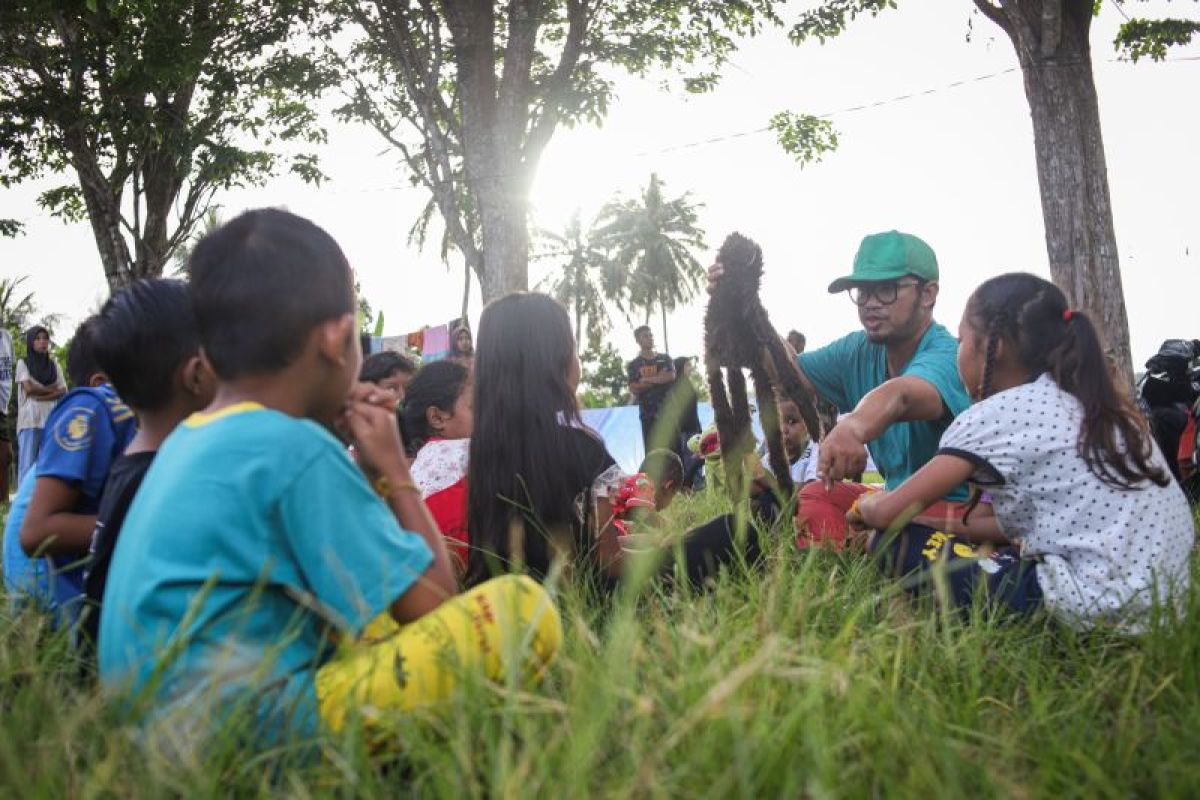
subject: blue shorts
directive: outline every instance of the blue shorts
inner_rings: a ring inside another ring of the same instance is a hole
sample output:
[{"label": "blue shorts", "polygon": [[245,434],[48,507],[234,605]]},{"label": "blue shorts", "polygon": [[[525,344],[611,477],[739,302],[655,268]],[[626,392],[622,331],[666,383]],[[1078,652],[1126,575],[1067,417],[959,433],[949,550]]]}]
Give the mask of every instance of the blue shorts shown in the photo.
[{"label": "blue shorts", "polygon": [[990,606],[1018,614],[1029,614],[1042,606],[1042,593],[1036,578],[1037,562],[1021,558],[1016,548],[1011,546],[988,552],[983,551],[959,537],[914,524],[887,539],[882,533],[875,538],[871,550],[884,573],[904,580],[908,589],[914,593],[925,593],[935,586],[939,574],[944,576],[950,597],[955,606],[965,608],[972,605],[977,592],[983,591]]}]

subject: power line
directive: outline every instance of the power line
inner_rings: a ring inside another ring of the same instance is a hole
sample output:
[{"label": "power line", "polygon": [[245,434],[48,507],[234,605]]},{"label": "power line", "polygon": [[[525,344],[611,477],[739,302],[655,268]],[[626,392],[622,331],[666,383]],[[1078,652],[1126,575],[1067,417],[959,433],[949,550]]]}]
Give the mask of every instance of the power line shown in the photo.
[{"label": "power line", "polygon": [[[1020,71],[1024,68],[1019,65],[994,72],[954,81],[944,85],[918,90],[887,98],[855,105],[815,115],[818,119],[828,119],[841,115],[863,111],[890,105],[993,79]],[[760,134],[772,131],[768,125],[754,129],[742,131],[706,139],[637,152],[629,156],[638,158],[669,153],[709,145]],[[1094,62],[1084,59],[1035,65],[1034,68],[1060,68],[1080,65]],[[1163,62],[1188,61],[1200,61],[1200,56],[1182,56],[1162,59]],[[1132,63],[1125,59],[1113,58],[1100,63]]]}]

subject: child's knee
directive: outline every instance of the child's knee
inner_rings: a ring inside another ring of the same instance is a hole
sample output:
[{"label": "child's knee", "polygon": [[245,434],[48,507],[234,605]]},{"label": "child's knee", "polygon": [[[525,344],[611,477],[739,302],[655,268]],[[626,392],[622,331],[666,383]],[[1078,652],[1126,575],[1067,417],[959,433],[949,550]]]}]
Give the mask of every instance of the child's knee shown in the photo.
[{"label": "child's knee", "polygon": [[497,614],[507,618],[506,628],[523,637],[528,636],[528,642],[539,668],[547,665],[554,660],[561,645],[563,636],[561,617],[553,599],[542,585],[527,575],[508,574],[494,578],[476,587],[467,593],[472,611],[494,619]]}]

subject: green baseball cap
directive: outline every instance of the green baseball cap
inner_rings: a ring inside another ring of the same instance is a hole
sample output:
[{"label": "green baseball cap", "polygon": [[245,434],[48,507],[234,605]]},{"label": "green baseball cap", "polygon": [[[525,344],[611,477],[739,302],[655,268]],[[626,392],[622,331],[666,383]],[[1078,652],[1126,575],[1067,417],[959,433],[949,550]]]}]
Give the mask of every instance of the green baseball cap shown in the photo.
[{"label": "green baseball cap", "polygon": [[910,274],[927,281],[938,281],[939,270],[935,253],[929,245],[918,237],[893,230],[866,236],[862,241],[854,260],[852,274],[833,281],[828,288],[829,293],[837,293],[845,290],[855,283],[892,281]]}]

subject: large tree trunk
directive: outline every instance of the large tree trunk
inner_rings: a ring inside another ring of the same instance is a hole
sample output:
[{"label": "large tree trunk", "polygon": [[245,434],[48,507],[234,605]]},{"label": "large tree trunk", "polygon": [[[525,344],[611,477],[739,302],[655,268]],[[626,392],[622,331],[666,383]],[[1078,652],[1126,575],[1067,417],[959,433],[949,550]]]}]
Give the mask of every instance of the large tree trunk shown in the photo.
[{"label": "large tree trunk", "polygon": [[1089,36],[1092,14],[1092,0],[1001,0],[998,8],[980,0],[976,4],[1008,33],[1022,63],[1025,89],[1031,112],[1039,184],[1051,276],[1073,306],[1087,311],[1105,336],[1110,357],[1131,386],[1133,379],[1128,327],[1112,213],[1096,91],[1092,71]]},{"label": "large tree trunk", "polygon": [[527,227],[527,196],[511,186],[517,181],[492,181],[475,182],[475,195],[479,203],[484,269],[481,284],[484,303],[515,291],[525,291],[528,287],[528,255],[529,239]]},{"label": "large tree trunk", "polygon": [[114,197],[110,187],[89,149],[82,143],[75,143],[72,147],[72,162],[77,174],[82,195],[110,292],[116,292],[130,285],[135,278],[132,269],[132,261],[128,247],[121,230],[120,195]]}]

